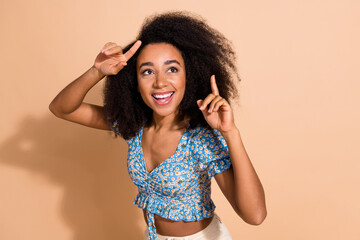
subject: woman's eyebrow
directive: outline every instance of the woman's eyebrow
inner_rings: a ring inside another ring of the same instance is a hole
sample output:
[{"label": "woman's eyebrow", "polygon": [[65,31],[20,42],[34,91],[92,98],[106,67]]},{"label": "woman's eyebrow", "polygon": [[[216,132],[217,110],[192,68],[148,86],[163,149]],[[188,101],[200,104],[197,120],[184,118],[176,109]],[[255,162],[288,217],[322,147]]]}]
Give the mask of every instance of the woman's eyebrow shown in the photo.
[{"label": "woman's eyebrow", "polygon": [[155,65],[151,62],[145,62],[141,64],[140,63],[139,69],[144,66],[153,66]]},{"label": "woman's eyebrow", "polygon": [[[163,63],[166,65],[170,65],[169,64],[175,63],[181,66],[182,65],[178,62],[180,61],[174,60],[167,60]],[[153,66],[155,65],[151,62],[145,62],[141,64],[140,63],[139,69],[144,66]]]},{"label": "woman's eyebrow", "polygon": [[164,62],[166,63],[164,64],[168,65],[169,64],[176,63],[181,66],[180,63],[176,60],[168,60]]}]

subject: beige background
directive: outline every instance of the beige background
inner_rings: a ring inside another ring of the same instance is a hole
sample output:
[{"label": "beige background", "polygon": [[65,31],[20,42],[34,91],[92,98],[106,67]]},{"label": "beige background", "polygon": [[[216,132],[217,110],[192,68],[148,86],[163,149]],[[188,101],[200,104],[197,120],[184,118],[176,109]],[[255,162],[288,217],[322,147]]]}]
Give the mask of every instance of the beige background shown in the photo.
[{"label": "beige background", "polygon": [[[126,168],[126,143],[122,140],[114,140],[108,132],[91,129],[55,118],[48,110],[48,104],[62,88],[89,68],[104,43],[114,41],[122,45],[134,39],[145,16],[167,10],[190,10],[201,15],[233,41],[238,57],[239,70],[241,77],[239,104],[234,109],[238,126],[248,153],[263,183],[266,193],[268,217],[261,226],[252,226],[245,223],[237,216],[213,181],[213,199],[221,216],[235,239],[273,239],[280,240],[327,239],[360,239],[360,192],[359,115],[360,65],[360,2],[355,0],[337,1],[332,0],[298,1],[293,0],[247,1],[130,1],[10,0],[0,0],[0,25],[1,29],[0,48],[1,85],[0,90],[1,115],[0,136],[0,240],[64,240],[102,240],[141,239],[145,226],[141,211],[132,203],[137,190],[128,176]],[[102,104],[101,83],[88,94],[87,101]]]}]

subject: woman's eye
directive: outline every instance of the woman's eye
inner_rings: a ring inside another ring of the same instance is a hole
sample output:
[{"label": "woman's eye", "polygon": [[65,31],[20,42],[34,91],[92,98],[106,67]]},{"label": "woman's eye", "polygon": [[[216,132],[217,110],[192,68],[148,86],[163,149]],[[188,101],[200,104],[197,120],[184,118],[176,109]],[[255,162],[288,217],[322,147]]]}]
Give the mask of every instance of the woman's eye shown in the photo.
[{"label": "woman's eye", "polygon": [[171,69],[170,67],[168,71],[172,73],[175,73],[179,70],[177,68],[173,67],[171,67]]},{"label": "woman's eye", "polygon": [[143,71],[142,72],[143,75],[148,75],[152,74],[152,71],[148,69],[147,69]]}]

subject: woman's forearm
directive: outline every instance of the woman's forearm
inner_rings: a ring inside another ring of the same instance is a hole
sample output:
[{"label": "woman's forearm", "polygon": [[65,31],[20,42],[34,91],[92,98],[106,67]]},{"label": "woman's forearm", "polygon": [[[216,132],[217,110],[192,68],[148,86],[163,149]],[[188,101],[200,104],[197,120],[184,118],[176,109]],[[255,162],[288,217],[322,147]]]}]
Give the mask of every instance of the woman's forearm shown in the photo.
[{"label": "woman's forearm", "polygon": [[230,157],[232,162],[234,174],[235,192],[236,203],[244,218],[248,220],[251,224],[259,224],[263,221],[266,216],[266,211],[265,196],[264,191],[262,185],[250,160],[247,154],[244,146],[242,142],[239,130],[236,128],[235,130],[227,133],[222,133],[227,143],[229,149]]},{"label": "woman's forearm", "polygon": [[63,114],[68,114],[76,110],[80,106],[88,91],[100,81],[104,76],[93,66],[83,74],[68,85],[53,99],[49,106],[50,111],[54,113],[55,115],[59,116]]}]

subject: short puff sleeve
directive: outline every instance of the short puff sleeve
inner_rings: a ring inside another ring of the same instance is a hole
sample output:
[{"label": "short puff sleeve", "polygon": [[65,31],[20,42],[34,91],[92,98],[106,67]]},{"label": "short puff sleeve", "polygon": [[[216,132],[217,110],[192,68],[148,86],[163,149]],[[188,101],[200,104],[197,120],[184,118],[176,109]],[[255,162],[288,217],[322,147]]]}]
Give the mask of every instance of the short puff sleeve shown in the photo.
[{"label": "short puff sleeve", "polygon": [[223,172],[227,170],[231,167],[231,161],[229,151],[225,140],[219,130],[202,128],[195,135],[193,139],[194,148],[194,155],[198,161],[198,165],[200,170],[206,170],[208,174],[209,179],[215,175]]}]

